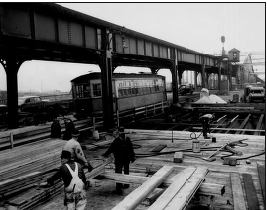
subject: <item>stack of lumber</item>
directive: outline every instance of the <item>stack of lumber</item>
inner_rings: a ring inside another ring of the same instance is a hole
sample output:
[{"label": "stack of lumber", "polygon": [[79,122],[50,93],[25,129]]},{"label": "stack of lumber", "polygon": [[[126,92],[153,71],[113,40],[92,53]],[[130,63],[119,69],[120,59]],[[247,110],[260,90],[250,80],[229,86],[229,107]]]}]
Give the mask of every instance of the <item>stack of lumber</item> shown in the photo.
[{"label": "stack of lumber", "polygon": [[[208,172],[208,168],[201,167],[199,168],[190,168],[186,169],[174,177],[174,180],[170,186],[162,193],[162,191],[159,191],[160,196],[148,209],[150,210],[177,209],[183,209],[191,199],[204,180],[205,177]],[[141,186],[137,188],[122,200],[119,204],[115,206],[112,210],[118,210],[125,209],[129,210],[134,209],[143,201],[159,186],[163,183],[166,178],[171,174],[174,168],[173,166],[163,166],[160,170],[155,173],[152,177],[144,182]]]},{"label": "stack of lumber", "polygon": [[[59,195],[63,192],[63,182],[59,180],[52,186],[40,186],[40,183],[45,181],[57,171],[61,164],[60,157],[61,151],[66,141],[55,139],[40,143],[24,146],[11,150],[7,150],[0,154],[0,159],[1,166],[0,169],[0,200],[5,202],[9,209],[34,209],[35,207],[45,203]],[[86,175],[87,179],[93,178],[104,172],[105,166],[113,161],[113,156],[95,165],[93,163],[94,170],[90,173],[86,170]],[[91,145],[92,149],[98,145]]]},{"label": "stack of lumber", "polygon": [[[46,181],[48,177],[50,177],[55,171],[54,172],[53,170],[41,175],[40,174],[37,180],[33,181],[31,181],[32,183],[32,187],[13,197],[9,198],[6,202],[8,205],[8,207],[14,210],[18,209],[20,210],[27,209],[33,209],[37,206],[46,203],[50,200],[54,199],[55,198],[63,192],[63,187],[64,189],[63,182],[58,180],[57,180],[53,186],[49,186],[39,187],[38,183]],[[90,179],[95,177],[104,172],[105,166],[113,161],[113,157],[111,157],[107,159],[101,165],[95,166],[94,170],[90,172],[86,171],[85,175],[87,179]],[[25,178],[24,181],[25,183]]]},{"label": "stack of lumber", "polygon": [[13,196],[10,196],[5,199],[6,207],[7,205],[8,209],[18,210],[28,209],[26,210],[32,209],[36,208],[35,207],[45,203],[54,198],[62,193],[63,189],[63,183],[61,180],[57,180],[54,184],[53,186],[47,187],[40,187],[39,185],[41,181],[46,181],[46,179],[55,173],[55,169],[50,171],[44,174],[39,174],[38,179],[30,182],[32,182],[31,187],[27,186],[30,188],[26,189],[21,188],[21,191]]},{"label": "stack of lumber", "polygon": [[55,139],[51,140],[44,142],[38,144],[34,144],[30,146],[20,147],[10,150],[6,150],[1,152],[0,157],[0,182],[7,179],[14,178],[34,172],[45,172],[50,170],[54,168],[58,168],[61,164],[60,157],[61,151],[63,146],[66,142],[62,140]]},{"label": "stack of lumber", "polygon": [[2,198],[7,197],[10,195],[12,195],[17,192],[21,191],[21,190],[29,188],[35,185],[35,183],[41,178],[39,178],[41,174],[40,172],[34,172],[17,178],[12,179],[8,179],[4,181],[0,182],[0,194]]},{"label": "stack of lumber", "polygon": [[198,167],[200,168],[195,168],[194,170],[190,169],[186,169],[181,173],[177,175],[174,179],[174,181],[150,207],[149,210],[172,209],[184,209],[191,199],[194,195],[196,191],[204,180],[205,177],[208,172],[208,169],[203,167],[204,168]]},{"label": "stack of lumber", "polygon": [[[42,141],[50,139],[51,124],[52,124],[50,121],[47,125],[30,126],[1,132],[0,135],[0,150],[4,150],[15,147],[39,141]],[[75,128],[80,130],[83,129],[88,129],[88,120],[84,120],[80,121],[74,121],[75,127]],[[62,127],[61,131],[64,132],[65,130],[64,126],[65,126],[63,122],[61,122],[61,127]]]}]

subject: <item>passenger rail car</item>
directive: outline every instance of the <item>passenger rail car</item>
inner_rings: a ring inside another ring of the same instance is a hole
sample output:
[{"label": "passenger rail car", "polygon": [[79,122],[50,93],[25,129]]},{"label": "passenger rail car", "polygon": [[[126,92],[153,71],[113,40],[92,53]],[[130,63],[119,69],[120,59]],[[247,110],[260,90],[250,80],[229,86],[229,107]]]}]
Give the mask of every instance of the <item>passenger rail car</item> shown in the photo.
[{"label": "passenger rail car", "polygon": [[[119,111],[123,111],[148,105],[156,103],[167,100],[166,87],[165,77],[163,76],[152,74],[135,74],[115,73],[112,75],[113,101],[114,112]],[[73,98],[74,102],[74,109],[75,113],[74,116],[78,119],[103,113],[102,110],[102,91],[103,93],[101,82],[101,73],[96,72],[83,75],[78,77],[72,80],[71,81]]]}]

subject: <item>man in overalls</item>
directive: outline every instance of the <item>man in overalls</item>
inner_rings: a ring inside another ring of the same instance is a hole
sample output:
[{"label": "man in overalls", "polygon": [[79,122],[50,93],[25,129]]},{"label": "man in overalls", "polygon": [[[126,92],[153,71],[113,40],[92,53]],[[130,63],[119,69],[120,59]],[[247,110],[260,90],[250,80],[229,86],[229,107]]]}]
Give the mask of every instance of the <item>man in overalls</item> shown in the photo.
[{"label": "man in overalls", "polygon": [[86,197],[86,178],[81,165],[79,163],[75,162],[71,159],[71,154],[67,151],[63,151],[61,155],[61,160],[62,164],[58,172],[57,172],[51,177],[47,179],[47,183],[51,185],[53,185],[56,180],[62,178],[62,179],[64,183],[65,191],[65,195],[64,204],[67,208],[67,210],[84,210],[87,202]]}]

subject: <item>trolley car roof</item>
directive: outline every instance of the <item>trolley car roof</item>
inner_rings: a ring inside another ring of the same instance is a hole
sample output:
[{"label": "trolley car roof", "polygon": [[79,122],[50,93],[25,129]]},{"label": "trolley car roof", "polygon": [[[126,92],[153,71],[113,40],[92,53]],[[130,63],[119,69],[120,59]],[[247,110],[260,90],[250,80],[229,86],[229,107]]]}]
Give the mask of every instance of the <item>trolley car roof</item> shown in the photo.
[{"label": "trolley car roof", "polygon": [[[128,73],[130,74],[122,73],[114,73],[113,72],[112,77],[116,79],[121,78],[153,78],[153,77],[160,78],[165,78],[164,76],[153,74],[140,74]],[[101,73],[99,72],[95,72],[91,73],[83,75],[77,77],[70,81],[73,82],[77,82],[86,80],[99,79],[101,78]]]}]

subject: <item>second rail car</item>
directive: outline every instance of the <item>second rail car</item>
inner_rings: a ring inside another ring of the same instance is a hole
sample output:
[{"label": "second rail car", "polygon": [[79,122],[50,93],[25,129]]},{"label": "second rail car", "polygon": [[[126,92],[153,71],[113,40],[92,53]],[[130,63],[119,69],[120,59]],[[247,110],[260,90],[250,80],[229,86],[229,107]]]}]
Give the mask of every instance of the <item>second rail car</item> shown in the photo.
[{"label": "second rail car", "polygon": [[[167,100],[166,86],[165,77],[160,75],[150,74],[135,74],[117,73],[113,73],[112,78],[113,100],[114,113],[118,111],[123,111],[148,105],[156,103]],[[101,82],[101,73],[95,72],[84,75],[82,75],[71,80],[73,98],[74,102],[74,116],[79,119],[85,117],[102,114],[103,112],[102,107],[102,91],[103,93]]]}]

